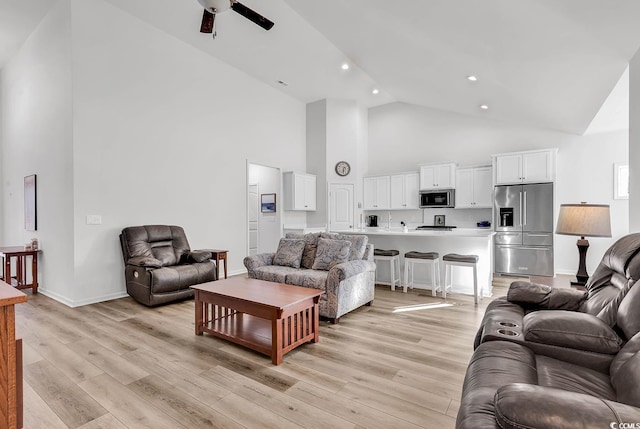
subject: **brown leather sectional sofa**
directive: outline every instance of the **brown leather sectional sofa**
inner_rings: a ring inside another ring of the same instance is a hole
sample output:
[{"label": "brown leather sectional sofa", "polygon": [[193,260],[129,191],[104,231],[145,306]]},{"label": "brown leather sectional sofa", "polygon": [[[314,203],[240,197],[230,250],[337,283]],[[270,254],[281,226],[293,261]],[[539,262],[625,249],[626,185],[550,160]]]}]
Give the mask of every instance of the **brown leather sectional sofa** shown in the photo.
[{"label": "brown leather sectional sofa", "polygon": [[640,286],[636,286],[640,273],[640,234],[631,234],[619,240],[607,251],[583,292],[569,289],[554,289],[541,285],[514,282],[510,288],[508,296],[494,300],[487,309],[476,339],[476,348],[467,370],[456,428],[589,428],[624,427],[623,423],[640,424]]}]

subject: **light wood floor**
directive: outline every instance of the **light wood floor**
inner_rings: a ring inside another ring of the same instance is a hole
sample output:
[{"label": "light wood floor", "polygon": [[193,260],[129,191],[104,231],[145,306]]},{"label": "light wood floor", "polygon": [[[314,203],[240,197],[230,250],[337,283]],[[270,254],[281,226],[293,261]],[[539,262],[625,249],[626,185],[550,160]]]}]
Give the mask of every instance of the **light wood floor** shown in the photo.
[{"label": "light wood floor", "polygon": [[[432,298],[430,291],[391,292],[388,287],[378,286],[374,303],[342,317],[338,326],[321,322],[320,343],[304,345],[285,356],[283,365],[273,366],[267,357],[207,335],[194,336],[194,302],[190,301],[149,309],[128,298],[71,309],[40,294],[17,306],[17,330],[24,340],[24,401],[25,427],[29,429],[84,428],[300,428],[450,428],[454,426],[466,365],[471,355],[473,338],[489,298],[475,306],[471,296],[449,295],[446,302],[453,306],[401,312],[393,311],[410,306],[445,303],[441,298]],[[506,289],[498,284],[494,289],[494,296],[504,295]]]}]

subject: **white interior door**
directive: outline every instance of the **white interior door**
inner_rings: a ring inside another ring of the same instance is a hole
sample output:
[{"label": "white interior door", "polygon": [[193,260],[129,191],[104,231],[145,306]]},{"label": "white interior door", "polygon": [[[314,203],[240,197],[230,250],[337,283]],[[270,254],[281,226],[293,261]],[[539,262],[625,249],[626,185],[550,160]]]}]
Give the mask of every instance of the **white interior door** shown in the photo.
[{"label": "white interior door", "polygon": [[332,231],[353,229],[354,225],[354,184],[330,184],[329,191],[329,230]]},{"label": "white interior door", "polygon": [[248,187],[248,255],[250,256],[258,254],[258,232],[259,234],[258,209],[259,205],[258,198],[259,193],[257,184],[250,184]]}]

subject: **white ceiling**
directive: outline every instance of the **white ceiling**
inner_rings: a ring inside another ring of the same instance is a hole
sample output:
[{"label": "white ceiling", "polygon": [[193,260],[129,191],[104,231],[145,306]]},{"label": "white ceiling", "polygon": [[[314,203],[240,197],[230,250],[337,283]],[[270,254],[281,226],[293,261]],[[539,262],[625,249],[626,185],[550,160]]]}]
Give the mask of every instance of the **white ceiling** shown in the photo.
[{"label": "white ceiling", "polygon": [[[384,0],[242,0],[244,4],[276,22],[273,29],[267,32],[230,10],[217,17],[217,39],[198,33],[202,12],[197,0],[154,0],[151,8],[149,0],[105,0],[146,22],[304,102],[327,98],[355,99],[369,107],[395,101],[401,101],[439,109],[580,134],[584,133],[625,71],[629,61],[640,46],[640,1],[636,0],[482,0],[406,0],[399,2]],[[0,0],[0,67],[40,17],[53,0]],[[614,118],[628,114],[628,99],[622,94],[608,100]],[[352,66],[348,71],[341,70],[340,65],[347,60]],[[465,77],[471,74],[478,76],[478,82],[468,82]],[[621,125],[597,125],[597,129],[614,128]],[[382,92],[375,96],[370,92],[375,86]],[[481,104],[490,105],[486,112],[477,108]],[[288,86],[277,84],[278,79],[287,82]]]}]

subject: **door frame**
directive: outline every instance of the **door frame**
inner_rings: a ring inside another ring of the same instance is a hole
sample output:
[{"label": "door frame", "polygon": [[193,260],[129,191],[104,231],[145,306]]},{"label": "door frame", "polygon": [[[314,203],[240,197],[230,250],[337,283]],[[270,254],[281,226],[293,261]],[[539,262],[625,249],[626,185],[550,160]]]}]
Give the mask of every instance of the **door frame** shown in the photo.
[{"label": "door frame", "polygon": [[[248,234],[249,228],[249,207],[248,202],[249,198],[250,170],[250,166],[252,165],[270,168],[274,169],[278,171],[278,180],[276,204],[276,209],[280,214],[278,217],[279,220],[278,225],[280,238],[282,237],[284,217],[283,206],[283,191],[282,168],[253,161],[248,158],[246,160],[245,191],[245,221],[246,241],[245,256],[248,256],[249,252],[249,238]],[[258,190],[260,190],[259,181],[258,184]],[[261,197],[259,193],[257,197]],[[258,248],[259,250],[259,243]]]}]

